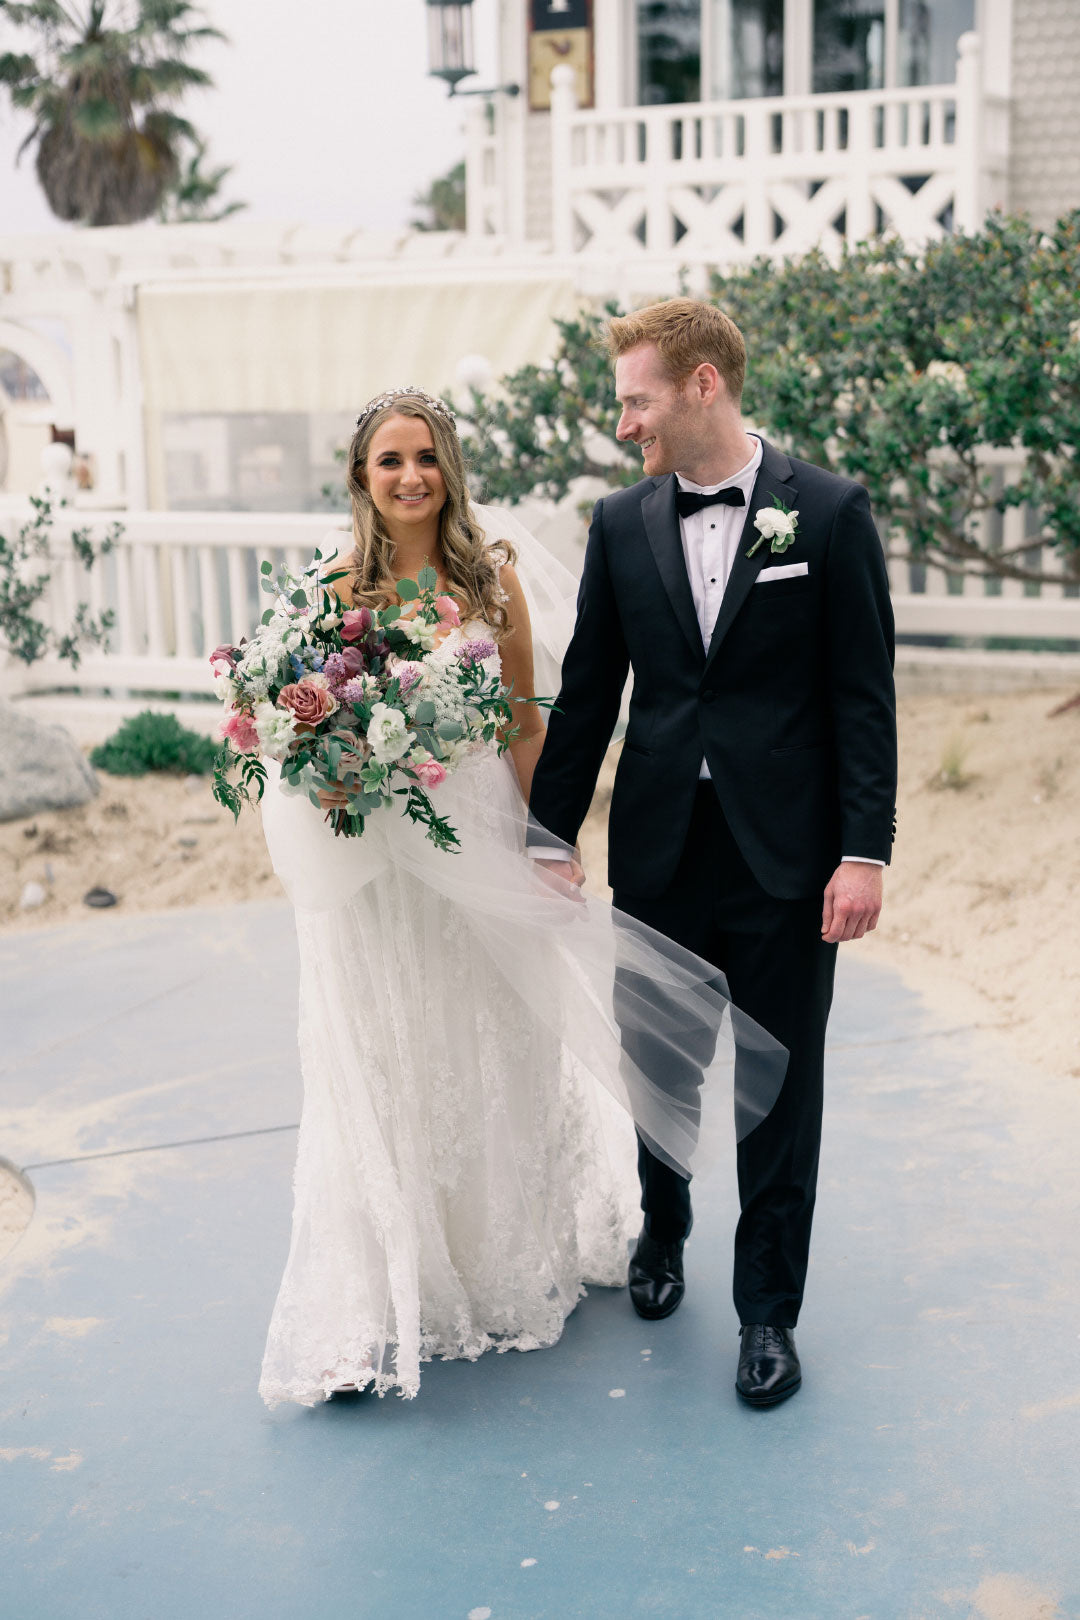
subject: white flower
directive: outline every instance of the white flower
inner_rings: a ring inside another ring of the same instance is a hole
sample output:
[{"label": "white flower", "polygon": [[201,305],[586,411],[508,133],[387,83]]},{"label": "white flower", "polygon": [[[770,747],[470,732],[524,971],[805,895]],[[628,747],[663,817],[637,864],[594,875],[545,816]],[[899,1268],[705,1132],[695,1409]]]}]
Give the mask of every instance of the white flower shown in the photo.
[{"label": "white flower", "polygon": [[316,620],[316,627],[323,631],[328,631],[334,628],[342,622],[342,615],[334,612],[323,615]]},{"label": "white flower", "polygon": [[373,705],[371,719],[368,728],[367,735],[375,761],[380,764],[389,764],[399,759],[409,749],[411,741],[405,716],[398,710],[378,701]]},{"label": "white flower", "polygon": [[212,667],[215,671],[213,684],[216,695],[223,701],[231,703],[235,702],[240,693],[240,688],[238,684],[233,678],[228,666],[223,659],[216,662]]},{"label": "white flower", "polygon": [[288,754],[296,734],[294,718],[287,710],[279,709],[268,702],[260,702],[254,708],[254,719],[261,750],[269,757],[279,761],[284,760]]},{"label": "white flower", "polygon": [[937,380],[946,382],[959,392],[966,392],[968,384],[967,374],[964,368],[956,362],[935,360],[930,362],[926,368],[925,375],[927,380]]},{"label": "white flower", "polygon": [[418,617],[398,618],[395,626],[415,645],[424,651],[433,651],[440,629],[439,623],[430,624]]},{"label": "white flower", "polygon": [[776,508],[763,508],[755,515],[754,526],[763,537],[770,539],[794,535],[797,526],[798,510],[786,512]]}]

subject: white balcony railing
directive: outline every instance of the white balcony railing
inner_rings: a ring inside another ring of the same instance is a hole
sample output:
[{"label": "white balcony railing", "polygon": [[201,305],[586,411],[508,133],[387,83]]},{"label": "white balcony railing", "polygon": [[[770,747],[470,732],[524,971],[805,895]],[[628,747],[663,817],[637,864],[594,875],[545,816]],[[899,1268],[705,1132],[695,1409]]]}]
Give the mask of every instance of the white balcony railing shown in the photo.
[{"label": "white balcony railing", "polygon": [[910,89],[628,108],[609,111],[577,109],[572,69],[557,66],[552,77],[553,242],[556,252],[622,258],[645,255],[733,266],[763,255],[778,258],[821,246],[827,253],[890,229],[912,244],[931,240],[951,229],[977,230],[990,207],[1003,201],[1007,150],[1007,103],[982,89],[978,36],[969,33],[961,38],[956,83]]},{"label": "white balcony railing", "polygon": [[[76,603],[85,599],[96,611],[109,606],[117,616],[109,652],[88,652],[75,675],[69,667],[46,659],[28,668],[0,656],[0,693],[11,695],[75,686],[82,690],[207,693],[213,689],[207,657],[217,644],[250,635],[267,603],[259,588],[259,564],[264,558],[301,568],[319,545],[329,555],[328,531],[339,519],[313,514],[80,512],[58,513],[52,578],[43,614],[60,631],[68,628]],[[1038,566],[1061,580],[1033,587],[1018,581],[951,580],[939,569],[909,562],[900,543],[888,562],[898,634],[902,636],[1011,637],[1043,641],[1080,641],[1080,599],[1074,577],[1066,578],[1051,547],[1043,547]],[[81,568],[68,543],[71,528],[89,523],[98,535],[115,519],[124,529],[116,549],[88,574]],[[1025,508],[1012,508],[994,519],[998,532],[982,534],[983,543],[1010,551],[1033,531]],[[987,456],[1004,482],[1012,480],[1019,462],[1003,451]],[[0,524],[8,531],[20,516],[11,505],[0,512]],[[543,514],[538,508],[529,518],[545,534]],[[341,529],[339,543],[349,544],[348,530]],[[1025,553],[1033,565],[1040,554]]]}]

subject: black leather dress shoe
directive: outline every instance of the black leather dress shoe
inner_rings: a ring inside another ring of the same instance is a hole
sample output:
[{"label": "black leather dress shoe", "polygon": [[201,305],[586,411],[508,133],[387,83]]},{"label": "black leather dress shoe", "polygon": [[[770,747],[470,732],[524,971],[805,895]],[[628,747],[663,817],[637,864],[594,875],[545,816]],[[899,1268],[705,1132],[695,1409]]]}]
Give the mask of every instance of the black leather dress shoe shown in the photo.
[{"label": "black leather dress shoe", "polygon": [[639,1237],[636,1248],[629,1265],[629,1291],[634,1308],[638,1315],[649,1320],[659,1320],[671,1315],[681,1303],[685,1290],[683,1270],[683,1240],[666,1243],[654,1240],[643,1231]]},{"label": "black leather dress shoe", "polygon": [[794,1341],[793,1330],[762,1324],[746,1324],[740,1330],[741,1344],[736,1383],[737,1392],[750,1406],[761,1407],[776,1404],[792,1395],[801,1385],[801,1368]]}]

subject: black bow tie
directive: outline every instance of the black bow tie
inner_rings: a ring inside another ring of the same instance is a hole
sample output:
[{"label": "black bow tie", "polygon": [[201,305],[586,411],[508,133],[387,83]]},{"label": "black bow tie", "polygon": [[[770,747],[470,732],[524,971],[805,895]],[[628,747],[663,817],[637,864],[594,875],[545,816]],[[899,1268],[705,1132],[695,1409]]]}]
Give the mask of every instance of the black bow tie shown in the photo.
[{"label": "black bow tie", "polygon": [[676,503],[679,517],[687,517],[698,512],[708,505],[723,504],[738,507],[745,506],[745,500],[742,490],[735,486],[728,486],[710,494],[676,489]]}]

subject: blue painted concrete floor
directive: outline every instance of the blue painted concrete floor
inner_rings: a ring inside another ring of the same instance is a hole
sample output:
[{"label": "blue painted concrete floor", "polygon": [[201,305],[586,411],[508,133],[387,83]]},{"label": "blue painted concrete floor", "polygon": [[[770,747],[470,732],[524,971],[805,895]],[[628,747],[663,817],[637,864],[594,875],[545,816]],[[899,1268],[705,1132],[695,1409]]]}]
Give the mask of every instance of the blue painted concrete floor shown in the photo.
[{"label": "blue painted concrete floor", "polygon": [[833,1026],[825,1141],[809,1294],[798,1336],[806,1374],[800,1395],[766,1413],[743,1409],[732,1392],[737,1330],[728,1289],[734,1177],[698,1180],[687,1302],[668,1323],[640,1323],[622,1290],[593,1291],[553,1350],[426,1366],[416,1402],[366,1397],[268,1414],[255,1392],[263,1339],[286,1250],[299,1085],[295,1046],[295,945],[288,907],[275,903],[153,917],[112,917],[0,943],[5,1016],[0,1068],[0,1153],[27,1169],[38,1199],[33,1223],[0,1269],[5,1328],[0,1336],[0,1613],[8,1620],[384,1620],[598,1620],[642,1616],[760,1620],[1038,1620],[1080,1616],[1080,1222],[1077,1217],[1080,1086],[1028,1074],[974,1031],[943,1027],[894,976],[847,948]]}]

